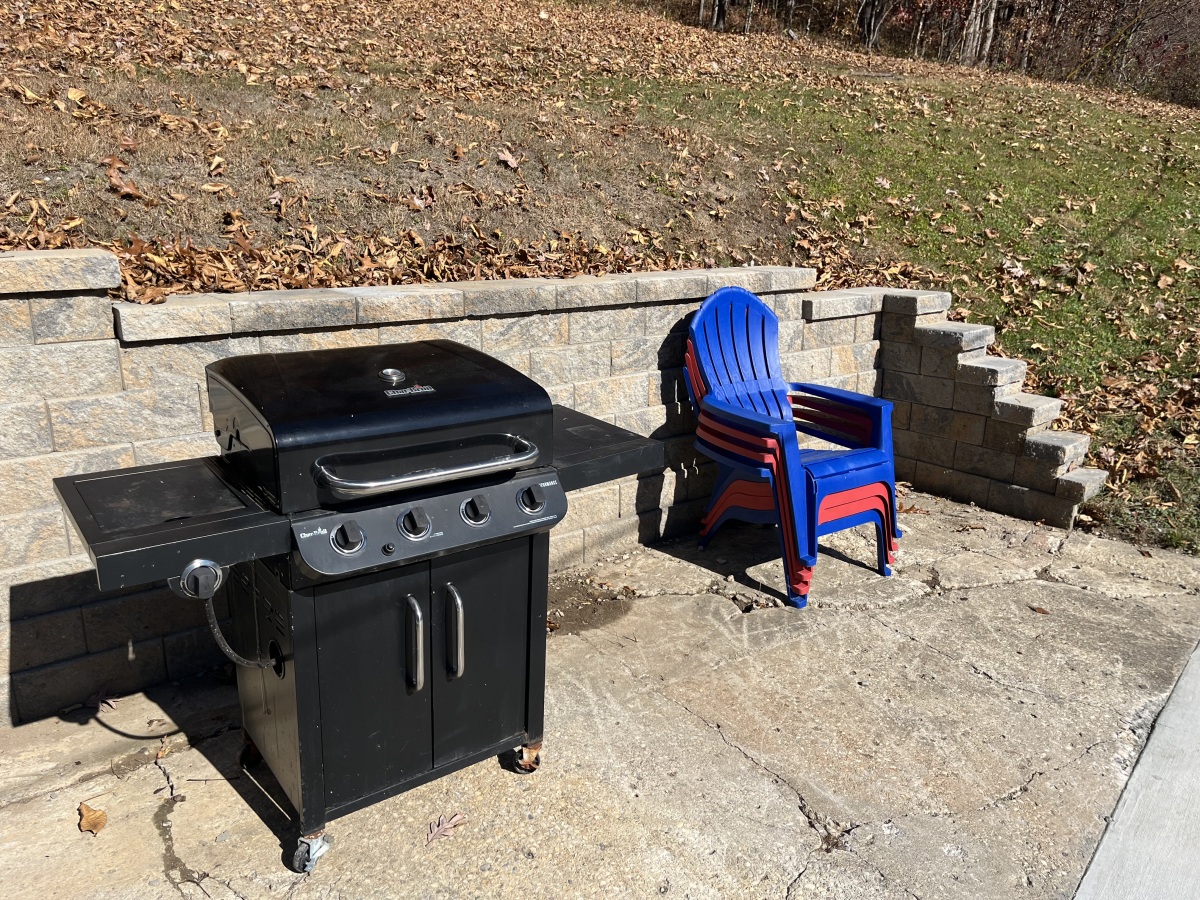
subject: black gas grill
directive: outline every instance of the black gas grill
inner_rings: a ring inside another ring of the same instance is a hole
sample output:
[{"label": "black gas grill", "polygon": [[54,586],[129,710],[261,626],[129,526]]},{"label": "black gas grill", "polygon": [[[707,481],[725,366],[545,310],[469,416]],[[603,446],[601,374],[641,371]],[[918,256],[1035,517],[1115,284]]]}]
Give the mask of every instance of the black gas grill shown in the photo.
[{"label": "black gas grill", "polygon": [[[208,367],[208,392],[221,456],[57,479],[54,485],[93,557],[101,590],[166,580],[178,594],[206,602],[214,638],[235,663],[249,759],[261,753],[297,813],[300,836],[293,865],[307,872],[329,848],[326,821],[488,757],[517,748],[516,769],[535,770],[542,741],[549,530],[567,513],[566,491],[663,465],[662,445],[552,404],[541,386],[484,353],[447,341],[226,358]],[[212,598],[224,586],[233,623],[225,631],[218,624]]]}]

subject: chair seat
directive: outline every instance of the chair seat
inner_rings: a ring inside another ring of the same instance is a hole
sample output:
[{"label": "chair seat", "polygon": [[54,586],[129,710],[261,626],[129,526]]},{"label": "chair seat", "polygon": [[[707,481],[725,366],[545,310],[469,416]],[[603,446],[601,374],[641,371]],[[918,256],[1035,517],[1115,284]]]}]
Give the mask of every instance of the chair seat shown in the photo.
[{"label": "chair seat", "polygon": [[878,449],[863,449],[859,450],[800,450],[800,461],[811,476],[818,479],[830,477],[889,464],[890,460],[889,455]]}]

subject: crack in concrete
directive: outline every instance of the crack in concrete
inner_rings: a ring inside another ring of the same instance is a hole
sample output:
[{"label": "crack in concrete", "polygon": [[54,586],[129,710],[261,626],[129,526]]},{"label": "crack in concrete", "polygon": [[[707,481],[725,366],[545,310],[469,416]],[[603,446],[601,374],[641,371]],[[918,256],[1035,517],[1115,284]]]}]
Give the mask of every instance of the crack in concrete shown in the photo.
[{"label": "crack in concrete", "polygon": [[1078,763],[1097,748],[1115,742],[1110,739],[1093,742],[1076,756],[1058,766],[1045,770],[1036,770],[1020,785],[981,807],[976,811],[985,811],[998,808],[1000,804],[1013,801],[1029,792],[1037,778],[1058,773]]},{"label": "crack in concrete", "polygon": [[155,767],[162,773],[168,792],[153,815],[152,820],[163,844],[163,874],[174,889],[184,898],[188,896],[181,886],[186,883],[194,884],[206,897],[210,895],[203,885],[203,881],[209,877],[208,873],[194,870],[184,863],[175,850],[170,818],[176,804],[186,800],[186,795],[176,793],[174,781],[162,759],[155,757]]},{"label": "crack in concrete", "polygon": [[818,836],[821,842],[819,849],[826,853],[838,849],[853,852],[844,842],[844,838],[865,823],[851,823],[845,826],[828,816],[823,816],[812,808],[801,792],[782,775],[769,767],[727,736],[719,723],[712,722],[679,701],[666,695],[661,695],[710,728],[714,729],[727,746],[735,750],[754,766],[771,776],[774,780],[788,788],[794,795],[799,809],[809,826]]}]

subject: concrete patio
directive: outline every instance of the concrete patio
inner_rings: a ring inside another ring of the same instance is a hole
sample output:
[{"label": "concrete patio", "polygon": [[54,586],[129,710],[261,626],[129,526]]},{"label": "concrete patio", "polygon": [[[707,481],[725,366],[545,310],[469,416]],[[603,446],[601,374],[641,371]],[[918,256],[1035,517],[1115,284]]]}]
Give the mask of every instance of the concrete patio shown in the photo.
[{"label": "concrete patio", "polygon": [[[772,530],[730,526],[702,553],[687,539],[638,550],[553,580],[545,754],[541,772],[522,777],[489,760],[331,823],[336,846],[309,877],[288,872],[281,861],[294,845],[286,817],[258,786],[271,787],[266,768],[242,771],[236,692],[218,673],[0,732],[0,842],[6,862],[0,882],[7,897],[429,897],[1064,898],[1074,896],[1146,740],[1200,636],[1200,560],[1044,527],[914,492],[902,499],[902,541],[894,578],[882,579],[864,564],[874,553],[862,530],[831,536],[823,548],[808,610],[779,607],[782,571]],[[107,813],[107,824],[96,836],[78,829],[80,801]],[[458,812],[467,819],[451,836],[426,844],[429,823]]]}]

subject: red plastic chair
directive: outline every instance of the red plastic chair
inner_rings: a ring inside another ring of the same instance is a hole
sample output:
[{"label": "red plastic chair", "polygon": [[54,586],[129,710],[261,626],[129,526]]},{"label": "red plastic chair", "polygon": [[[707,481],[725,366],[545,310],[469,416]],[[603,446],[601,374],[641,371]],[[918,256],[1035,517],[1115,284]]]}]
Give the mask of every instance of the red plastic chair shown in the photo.
[{"label": "red plastic chair", "polygon": [[[826,386],[784,382],[778,352],[778,322],[775,315],[758,297],[740,287],[721,288],[705,301],[691,323],[685,361],[686,384],[698,422],[696,447],[719,465],[719,477],[702,523],[702,546],[729,519],[778,524],[790,604],[806,606],[820,536],[866,523],[876,526],[879,573],[889,576],[900,532],[896,518],[890,402]],[[835,450],[800,450],[799,432],[838,446]]]}]

